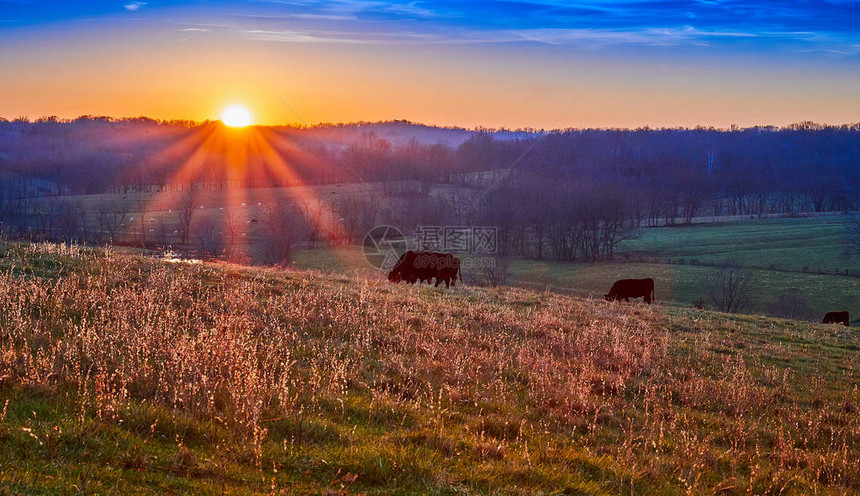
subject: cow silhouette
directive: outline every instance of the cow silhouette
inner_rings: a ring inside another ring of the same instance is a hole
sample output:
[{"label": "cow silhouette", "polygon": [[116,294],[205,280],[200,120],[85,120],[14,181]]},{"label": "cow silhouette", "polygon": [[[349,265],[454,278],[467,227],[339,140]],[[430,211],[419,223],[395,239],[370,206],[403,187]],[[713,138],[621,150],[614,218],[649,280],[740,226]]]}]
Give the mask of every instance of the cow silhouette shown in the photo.
[{"label": "cow silhouette", "polygon": [[629,298],[634,298],[643,297],[645,303],[650,304],[655,299],[654,286],[654,280],[651,278],[643,279],[624,279],[616,281],[612,286],[609,292],[603,296],[608,301],[614,301],[623,299],[629,303]]},{"label": "cow silhouette", "polygon": [[846,326],[849,326],[849,311],[827,311],[822,321],[823,324],[841,323]]},{"label": "cow silhouette", "polygon": [[413,284],[418,280],[416,276],[414,264],[417,254],[415,251],[409,250],[400,256],[392,269],[388,275],[388,280],[391,282],[398,283],[403,280],[409,284]]},{"label": "cow silhouette", "polygon": [[403,281],[412,284],[426,281],[429,285],[435,277],[435,287],[438,287],[444,280],[446,287],[455,286],[458,275],[462,278],[460,271],[460,259],[450,254],[425,251],[417,252],[410,250],[401,255],[388,275],[388,281],[396,283]]}]

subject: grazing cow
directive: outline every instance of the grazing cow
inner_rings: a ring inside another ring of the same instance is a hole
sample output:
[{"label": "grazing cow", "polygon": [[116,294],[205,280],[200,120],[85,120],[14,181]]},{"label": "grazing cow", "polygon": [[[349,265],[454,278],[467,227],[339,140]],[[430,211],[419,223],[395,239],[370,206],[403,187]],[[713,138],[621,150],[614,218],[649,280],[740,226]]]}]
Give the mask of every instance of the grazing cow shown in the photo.
[{"label": "grazing cow", "polygon": [[427,261],[429,265],[429,271],[435,276],[436,280],[435,287],[438,287],[443,280],[446,284],[446,288],[452,286],[456,285],[457,278],[460,267],[460,260],[456,257],[450,254],[427,252],[423,253],[427,256]]},{"label": "grazing cow", "polygon": [[391,282],[398,283],[401,281],[405,281],[410,284],[414,284],[418,280],[415,269],[415,261],[417,256],[416,252],[409,250],[400,256],[397,262],[388,275],[388,280]]},{"label": "grazing cow", "polygon": [[434,286],[438,287],[444,280],[446,287],[455,286],[460,267],[460,259],[450,254],[438,253],[426,251],[416,252],[410,250],[403,254],[389,273],[388,280],[395,283],[405,281],[410,284],[417,282],[423,282],[432,283],[433,278],[437,279]]},{"label": "grazing cow", "polygon": [[616,281],[612,286],[608,294],[603,295],[607,301],[619,300],[623,298],[625,301],[629,302],[629,298],[634,298],[643,297],[645,303],[650,304],[655,299],[654,290],[654,280],[651,278],[643,279],[624,279]]},{"label": "grazing cow", "polygon": [[823,324],[841,323],[846,326],[849,326],[849,311],[827,311],[822,321]]}]

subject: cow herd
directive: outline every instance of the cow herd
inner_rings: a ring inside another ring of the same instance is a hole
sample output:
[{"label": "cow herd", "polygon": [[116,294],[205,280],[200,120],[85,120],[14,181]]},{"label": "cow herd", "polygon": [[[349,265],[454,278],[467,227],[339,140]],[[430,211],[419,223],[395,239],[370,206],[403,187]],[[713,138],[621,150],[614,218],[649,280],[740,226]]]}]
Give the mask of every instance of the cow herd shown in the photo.
[{"label": "cow herd", "polygon": [[[460,268],[461,260],[450,254],[425,251],[414,251],[410,250],[401,255],[388,275],[388,281],[395,283],[402,281],[412,284],[425,282],[432,284],[434,278],[436,288],[444,281],[447,288],[455,286],[458,276],[462,282]],[[619,301],[623,299],[627,302],[632,298],[643,298],[644,303],[650,304],[655,300],[654,281],[651,277],[642,279],[623,279],[615,281],[609,291],[604,297],[606,301]],[[821,322],[827,324],[840,323],[849,327],[849,311],[828,311]]]}]

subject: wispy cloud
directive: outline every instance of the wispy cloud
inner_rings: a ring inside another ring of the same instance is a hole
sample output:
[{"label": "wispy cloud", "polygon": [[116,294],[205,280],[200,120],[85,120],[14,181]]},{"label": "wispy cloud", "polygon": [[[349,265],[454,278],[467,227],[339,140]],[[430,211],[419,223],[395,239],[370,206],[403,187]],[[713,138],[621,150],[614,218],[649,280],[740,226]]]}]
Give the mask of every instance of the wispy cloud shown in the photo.
[{"label": "wispy cloud", "polygon": [[352,21],[356,20],[356,16],[350,15],[317,14],[309,13],[274,13],[266,14],[256,13],[252,14],[244,13],[235,13],[234,16],[265,21],[288,21],[292,20],[309,21]]},{"label": "wispy cloud", "polygon": [[592,47],[618,45],[731,47],[741,44],[745,47],[787,51],[814,50],[833,52],[855,51],[860,37],[852,19],[860,18],[860,2],[783,2],[775,0],[699,0],[692,2],[672,0],[585,0],[574,2],[563,0],[503,0],[492,2],[450,0],[424,1],[419,0],[386,2],[374,0],[258,0],[259,10],[234,15],[243,19],[238,26],[249,37],[271,41],[291,42],[364,43],[502,43],[519,42]]},{"label": "wispy cloud", "polygon": [[284,29],[282,30],[245,30],[243,33],[246,38],[264,41],[294,43],[326,43],[349,44],[362,44],[440,42],[446,41],[444,39],[431,34],[405,31],[378,33],[352,31],[354,32],[315,30],[296,30]]},{"label": "wispy cloud", "polygon": [[357,39],[351,39],[348,37],[333,37],[326,33],[316,32],[306,32],[295,30],[247,30],[243,32],[247,38],[265,41],[281,42],[300,43],[362,43],[362,41]]},{"label": "wispy cloud", "polygon": [[148,4],[145,2],[134,1],[124,5],[125,10],[132,11],[132,12],[137,11],[143,7]]}]

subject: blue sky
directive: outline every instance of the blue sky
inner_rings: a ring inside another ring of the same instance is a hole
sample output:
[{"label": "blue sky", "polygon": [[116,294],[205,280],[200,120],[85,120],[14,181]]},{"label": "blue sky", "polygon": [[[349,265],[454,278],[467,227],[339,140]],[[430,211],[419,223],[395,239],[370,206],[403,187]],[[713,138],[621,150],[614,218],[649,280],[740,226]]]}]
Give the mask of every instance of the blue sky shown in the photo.
[{"label": "blue sky", "polygon": [[80,2],[28,0],[0,0],[0,19],[5,27],[16,27],[72,20],[115,20],[125,18],[234,26],[265,32],[305,35],[310,40],[433,42],[495,42],[528,41],[551,44],[647,44],[657,46],[702,45],[795,51],[819,50],[836,54],[855,55],[860,51],[860,1],[672,1],[500,1],[496,2],[446,1],[381,2],[356,0],[215,2],[211,1],[103,1]]}]

